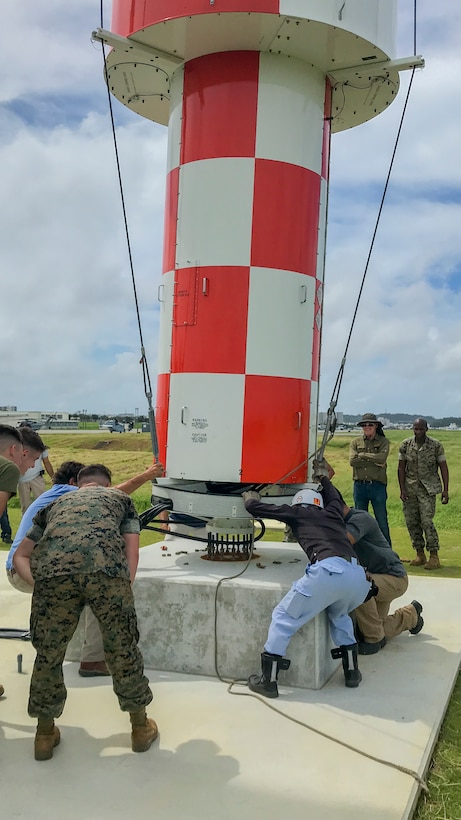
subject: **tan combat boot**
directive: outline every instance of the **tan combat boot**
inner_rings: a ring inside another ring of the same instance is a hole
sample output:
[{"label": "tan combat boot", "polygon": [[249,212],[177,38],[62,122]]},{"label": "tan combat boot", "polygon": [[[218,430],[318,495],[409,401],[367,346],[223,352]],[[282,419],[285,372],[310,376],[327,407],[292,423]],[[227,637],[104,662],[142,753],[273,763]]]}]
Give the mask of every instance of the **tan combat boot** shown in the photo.
[{"label": "tan combat boot", "polygon": [[430,556],[429,560],[425,565],[425,570],[432,570],[440,568],[441,566],[438,555],[438,551],[430,551]]},{"label": "tan combat boot", "polygon": [[34,744],[34,752],[35,760],[40,761],[51,759],[53,755],[54,748],[60,744],[60,734],[59,730],[54,724],[54,720],[49,720],[39,719]]},{"label": "tan combat boot", "polygon": [[424,550],[417,550],[416,553],[416,557],[411,561],[410,562],[410,566],[421,566],[426,565],[426,556]]},{"label": "tan combat boot", "polygon": [[158,727],[154,720],[147,718],[145,708],[138,711],[129,713],[132,726],[131,738],[132,742],[132,748],[133,752],[143,752],[147,751],[158,736]]}]

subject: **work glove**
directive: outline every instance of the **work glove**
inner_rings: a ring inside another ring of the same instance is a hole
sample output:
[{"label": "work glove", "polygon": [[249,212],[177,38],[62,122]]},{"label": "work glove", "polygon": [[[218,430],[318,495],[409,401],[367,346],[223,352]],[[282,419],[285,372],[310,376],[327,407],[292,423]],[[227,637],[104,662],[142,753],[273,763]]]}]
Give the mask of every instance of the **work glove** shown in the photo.
[{"label": "work glove", "polygon": [[242,496],[244,503],[251,500],[260,500],[260,494],[257,492],[253,490],[254,491],[247,491],[242,493]]},{"label": "work glove", "polygon": [[318,480],[322,477],[330,478],[331,473],[331,469],[326,460],[324,458],[320,460],[314,459],[313,463],[313,467],[312,476],[314,480]]}]

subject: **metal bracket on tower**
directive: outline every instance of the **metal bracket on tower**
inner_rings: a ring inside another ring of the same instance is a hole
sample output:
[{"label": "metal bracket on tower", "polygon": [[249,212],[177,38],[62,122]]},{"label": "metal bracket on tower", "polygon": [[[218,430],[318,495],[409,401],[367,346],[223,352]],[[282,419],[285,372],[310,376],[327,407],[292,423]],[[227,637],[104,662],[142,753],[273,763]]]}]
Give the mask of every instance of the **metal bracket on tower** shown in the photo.
[{"label": "metal bracket on tower", "polygon": [[415,55],[410,57],[376,62],[364,62],[358,65],[340,69],[328,73],[329,78],[337,82],[346,82],[358,74],[361,75],[366,73],[368,77],[379,76],[385,74],[388,76],[394,72],[399,72],[416,68],[425,68],[425,59],[420,55]]},{"label": "metal bracket on tower", "polygon": [[182,58],[174,54],[157,49],[140,42],[132,38],[127,38],[113,33],[101,28],[99,28],[92,32],[92,39],[110,46],[115,49],[121,49],[129,53],[133,51],[139,51],[144,53],[149,56],[168,61],[175,66],[179,66],[184,62]]}]

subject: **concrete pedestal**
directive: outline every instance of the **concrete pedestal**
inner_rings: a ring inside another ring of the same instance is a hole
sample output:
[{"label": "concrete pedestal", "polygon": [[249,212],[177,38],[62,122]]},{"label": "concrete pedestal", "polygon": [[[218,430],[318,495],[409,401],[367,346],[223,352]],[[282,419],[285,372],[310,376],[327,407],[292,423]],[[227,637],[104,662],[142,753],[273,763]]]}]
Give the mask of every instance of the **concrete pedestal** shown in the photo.
[{"label": "concrete pedestal", "polygon": [[[203,543],[167,536],[166,542],[142,548],[134,590],[140,635],[140,646],[146,667],[158,670],[216,676],[216,662],[219,674],[226,679],[247,679],[249,674],[260,670],[260,655],[266,639],[272,610],[304,570],[306,559],[302,550],[294,545],[264,542],[256,545],[257,558],[253,560],[242,576],[222,582],[217,590],[218,582],[227,576],[238,576],[245,563],[224,563],[204,561],[202,557],[206,553]],[[330,657],[331,642],[326,615],[322,613],[304,627],[292,638],[287,655],[292,661],[290,669],[279,680],[283,684],[311,689],[320,689],[338,666]],[[67,660],[79,660],[82,639],[80,627],[68,648]]]}]

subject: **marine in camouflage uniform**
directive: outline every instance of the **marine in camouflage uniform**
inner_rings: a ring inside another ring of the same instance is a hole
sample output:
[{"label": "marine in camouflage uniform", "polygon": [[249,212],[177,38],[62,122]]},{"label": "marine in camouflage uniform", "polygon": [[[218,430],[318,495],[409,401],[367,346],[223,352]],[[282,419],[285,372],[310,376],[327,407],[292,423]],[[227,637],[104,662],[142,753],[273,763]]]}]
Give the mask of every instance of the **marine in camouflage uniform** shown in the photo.
[{"label": "marine in camouflage uniform", "polygon": [[148,680],[143,673],[143,659],[137,645],[139,637],[128,563],[126,558],[124,535],[139,534],[140,528],[139,519],[131,499],[121,491],[100,486],[83,486],[78,492],[70,493],[38,512],[26,537],[36,544],[30,556],[30,568],[35,581],[31,614],[31,639],[37,654],[31,681],[28,709],[29,716],[51,719],[62,714],[67,694],[63,677],[62,666],[67,646],[75,630],[84,605],[89,605],[98,619],[103,637],[104,651],[113,679],[113,686],[122,711],[137,712],[153,700]]},{"label": "marine in camouflage uniform", "polygon": [[[405,520],[412,544],[417,554],[411,565],[420,566],[424,565],[426,569],[436,569],[440,567],[438,555],[439,547],[439,538],[433,520],[435,514],[437,494],[442,493],[442,504],[448,503],[448,487],[449,475],[443,446],[440,442],[427,436],[427,422],[423,419],[416,419],[413,425],[414,437],[405,439],[400,446],[399,453],[398,475]],[[426,558],[425,549],[430,552],[429,562]]]}]

